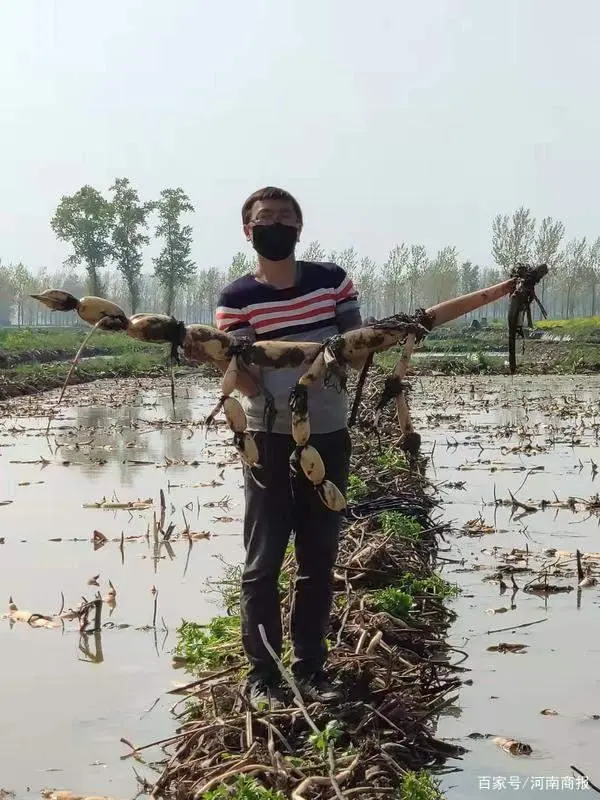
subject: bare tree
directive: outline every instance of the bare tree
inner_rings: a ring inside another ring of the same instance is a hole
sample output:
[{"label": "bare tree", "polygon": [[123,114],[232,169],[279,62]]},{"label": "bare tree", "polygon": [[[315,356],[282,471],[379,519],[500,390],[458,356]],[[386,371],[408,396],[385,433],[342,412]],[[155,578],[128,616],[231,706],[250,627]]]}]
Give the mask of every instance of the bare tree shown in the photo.
[{"label": "bare tree", "polygon": [[406,244],[403,243],[394,247],[390,252],[386,261],[383,266],[382,273],[383,292],[385,292],[388,309],[393,315],[402,310],[401,295],[401,290],[403,283],[404,276],[409,260],[409,250]]},{"label": "bare tree", "polygon": [[408,313],[412,313],[416,305],[419,287],[426,270],[428,262],[427,252],[425,246],[421,245],[411,245],[410,249],[410,253],[405,266],[406,283],[408,287],[409,300],[407,309]]},{"label": "bare tree", "polygon": [[504,269],[505,273],[509,272],[518,262],[526,262],[530,260],[532,250],[534,242],[535,228],[535,220],[531,215],[530,210],[521,206],[511,217],[499,215],[494,219],[492,227],[492,254],[495,262]]},{"label": "bare tree", "polygon": [[311,262],[323,262],[326,258],[325,250],[317,240],[312,240],[304,250],[299,257],[301,260]]}]

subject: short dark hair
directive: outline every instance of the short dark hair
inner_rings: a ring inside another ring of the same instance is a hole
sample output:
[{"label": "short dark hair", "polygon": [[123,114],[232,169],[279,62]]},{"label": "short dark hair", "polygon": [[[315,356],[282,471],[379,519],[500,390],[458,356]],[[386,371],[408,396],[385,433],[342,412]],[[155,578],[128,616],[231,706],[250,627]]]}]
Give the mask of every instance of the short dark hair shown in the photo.
[{"label": "short dark hair", "polygon": [[283,189],[271,186],[267,186],[255,191],[247,198],[242,207],[242,220],[244,225],[248,224],[250,220],[251,212],[254,203],[266,200],[283,200],[289,202],[292,206],[301,224],[303,223],[302,211],[298,202],[290,193]]}]

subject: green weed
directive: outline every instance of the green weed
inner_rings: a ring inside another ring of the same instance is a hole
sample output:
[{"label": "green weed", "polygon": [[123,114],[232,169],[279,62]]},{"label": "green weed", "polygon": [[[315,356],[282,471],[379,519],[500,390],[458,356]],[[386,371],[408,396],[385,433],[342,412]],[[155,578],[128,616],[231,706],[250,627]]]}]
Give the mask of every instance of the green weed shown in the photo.
[{"label": "green weed", "polygon": [[354,473],[350,473],[348,481],[347,496],[347,501],[351,503],[355,503],[360,501],[368,495],[368,489],[366,484],[359,476]]},{"label": "green weed", "polygon": [[[278,579],[278,585],[280,592],[285,595],[289,592],[291,576],[288,570],[284,570],[282,569],[279,574]],[[285,552],[284,561],[295,552],[294,543],[290,542],[287,546]]]},{"label": "green weed", "polygon": [[212,790],[203,793],[199,796],[199,800],[285,800],[285,796],[279,791],[261,786],[255,779],[244,776],[239,776],[233,785],[226,786],[224,785]]},{"label": "green weed", "polygon": [[329,746],[334,743],[338,739],[342,732],[342,730],[339,724],[336,720],[330,720],[326,725],[324,729],[319,732],[319,734],[314,733],[310,735],[309,739],[322,756],[326,757],[328,752]]},{"label": "green weed", "polygon": [[422,530],[421,525],[417,522],[396,511],[387,511],[378,515],[378,520],[385,535],[393,535],[416,541],[420,538]]},{"label": "green weed", "polygon": [[460,587],[449,583],[437,574],[433,574],[425,578],[419,578],[411,573],[405,573],[397,584],[397,587],[401,589],[413,597],[428,595],[432,595],[442,599],[455,596],[460,592]]},{"label": "green weed", "polygon": [[407,468],[406,460],[402,452],[393,448],[385,448],[382,453],[376,456],[375,463],[381,468],[391,472],[398,472],[405,471]]},{"label": "green weed", "polygon": [[209,624],[204,626],[194,622],[183,621],[177,631],[177,643],[174,651],[175,655],[186,660],[189,671],[203,671],[218,668],[241,657],[241,643],[240,620],[239,616],[214,617]]},{"label": "green weed", "polygon": [[410,771],[405,774],[401,790],[397,800],[443,800],[439,782],[428,773],[424,772],[417,773]]},{"label": "green weed", "polygon": [[392,616],[399,618],[406,618],[413,604],[413,598],[406,592],[399,588],[393,587],[387,587],[374,591],[370,603],[371,607],[376,611],[388,613]]}]

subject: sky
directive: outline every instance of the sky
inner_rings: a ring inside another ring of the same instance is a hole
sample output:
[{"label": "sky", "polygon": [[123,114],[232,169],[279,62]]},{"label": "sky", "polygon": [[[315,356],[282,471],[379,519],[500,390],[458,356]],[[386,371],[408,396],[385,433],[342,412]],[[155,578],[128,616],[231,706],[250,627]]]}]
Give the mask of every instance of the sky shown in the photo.
[{"label": "sky", "polygon": [[600,185],[600,111],[598,100],[600,2],[593,0],[335,0],[103,0],[0,0],[0,260],[54,269],[69,255],[68,246],[57,241],[49,222],[61,197],[89,183],[106,194],[115,177],[129,177],[143,199],[156,199],[162,188],[181,186],[193,202],[194,258],[201,268],[227,265],[236,251],[252,252],[242,236],[240,210],[244,198],[262,185],[279,185],[296,195],[306,216],[302,244],[318,238],[328,251],[351,246],[381,263],[396,243],[424,243],[430,252],[453,243],[463,257],[490,266],[493,216],[527,205],[538,219],[548,215],[564,220],[568,236],[600,236],[596,191]]}]

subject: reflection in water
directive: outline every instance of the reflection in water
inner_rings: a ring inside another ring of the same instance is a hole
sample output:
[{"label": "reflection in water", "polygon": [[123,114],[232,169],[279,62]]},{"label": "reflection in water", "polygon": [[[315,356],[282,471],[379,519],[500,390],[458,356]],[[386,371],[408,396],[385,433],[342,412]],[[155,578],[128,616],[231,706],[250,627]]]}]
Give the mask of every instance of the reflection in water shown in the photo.
[{"label": "reflection in water", "polygon": [[[94,404],[78,406],[74,411],[76,424],[91,434],[84,439],[91,441],[89,453],[90,459],[83,458],[80,463],[83,473],[94,476],[97,471],[97,460],[104,460],[118,465],[119,484],[123,487],[131,487],[135,481],[135,471],[141,468],[143,464],[130,462],[145,462],[149,466],[164,463],[166,458],[179,462],[190,458],[186,453],[186,445],[203,417],[194,418],[194,397],[186,395],[176,398],[176,424],[174,424],[170,399],[155,392],[145,392],[136,403],[115,407]],[[188,433],[182,430],[186,424],[193,426]],[[81,435],[76,435],[76,441],[80,439]]]},{"label": "reflection in water", "polygon": [[104,660],[104,656],[102,646],[102,634],[100,630],[93,631],[93,638],[92,643],[93,651],[90,647],[90,641],[89,634],[83,632],[80,636],[78,646],[79,651],[83,654],[84,658],[79,657],[78,661],[86,661],[90,663],[101,664]]}]

